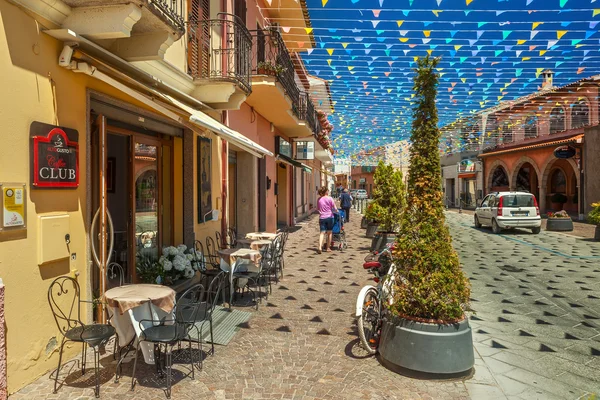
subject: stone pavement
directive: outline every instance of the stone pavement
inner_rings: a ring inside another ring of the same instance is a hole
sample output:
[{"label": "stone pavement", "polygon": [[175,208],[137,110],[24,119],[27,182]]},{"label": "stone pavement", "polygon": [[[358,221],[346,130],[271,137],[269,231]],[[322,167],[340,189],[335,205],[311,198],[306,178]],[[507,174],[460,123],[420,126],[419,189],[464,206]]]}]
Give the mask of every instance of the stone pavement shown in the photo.
[{"label": "stone pavement", "polygon": [[472,283],[472,307],[476,313],[471,318],[477,358],[475,376],[466,384],[472,398],[499,399],[586,399],[593,393],[600,394],[600,243],[555,232],[542,231],[538,236],[524,230],[507,231],[500,235],[494,235],[491,230],[474,228],[472,215],[448,212],[447,221],[464,269]]},{"label": "stone pavement", "polygon": [[[316,254],[318,231],[316,216],[312,216],[298,231],[289,236],[284,280],[273,286],[273,292],[254,314],[228,346],[218,346],[214,355],[205,359],[203,369],[194,380],[184,376],[185,365],[176,364],[172,399],[418,399],[468,399],[469,395],[463,381],[439,381],[417,380],[395,374],[382,367],[374,357],[368,357],[359,347],[354,315],[356,299],[361,287],[369,281],[370,276],[361,267],[369,242],[359,228],[359,215],[353,213],[351,223],[346,225],[350,249],[345,252]],[[163,382],[156,379],[151,365],[138,364],[140,381],[133,392],[129,391],[132,363],[125,364],[121,384],[113,383],[114,365],[111,353],[103,358],[101,397],[125,399],[162,399],[165,395],[160,388]],[[81,379],[74,359],[61,372],[61,378],[66,377],[66,383],[56,395],[52,395],[52,382],[47,375],[13,395],[10,399],[73,399],[93,396],[93,372],[89,372]]]}]

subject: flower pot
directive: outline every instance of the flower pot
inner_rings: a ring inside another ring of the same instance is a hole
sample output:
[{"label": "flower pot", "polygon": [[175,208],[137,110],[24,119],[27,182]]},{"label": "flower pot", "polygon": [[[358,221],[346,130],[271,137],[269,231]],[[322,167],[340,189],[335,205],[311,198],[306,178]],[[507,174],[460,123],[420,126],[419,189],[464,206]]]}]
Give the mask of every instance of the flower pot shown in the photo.
[{"label": "flower pot", "polygon": [[595,229],[595,231],[594,240],[599,241],[600,241],[600,225],[597,225]]},{"label": "flower pot", "polygon": [[386,245],[395,241],[397,233],[391,232],[376,232],[373,237],[370,250],[372,252],[376,251],[378,253],[385,249]]},{"label": "flower pot", "polygon": [[474,364],[474,354],[471,328],[467,319],[451,324],[426,323],[414,321],[402,318],[393,317],[383,322],[381,338],[379,348],[380,359],[383,365],[392,370],[405,370],[431,374],[451,375],[462,374],[471,370]]},{"label": "flower pot", "polygon": [[547,231],[573,231],[573,223],[571,218],[548,218],[546,228]]},{"label": "flower pot", "polygon": [[367,226],[366,233],[366,237],[369,238],[373,238],[378,228],[379,224],[376,222],[369,222]]},{"label": "flower pot", "polygon": [[363,216],[361,220],[361,229],[366,229],[370,221],[365,217]]}]

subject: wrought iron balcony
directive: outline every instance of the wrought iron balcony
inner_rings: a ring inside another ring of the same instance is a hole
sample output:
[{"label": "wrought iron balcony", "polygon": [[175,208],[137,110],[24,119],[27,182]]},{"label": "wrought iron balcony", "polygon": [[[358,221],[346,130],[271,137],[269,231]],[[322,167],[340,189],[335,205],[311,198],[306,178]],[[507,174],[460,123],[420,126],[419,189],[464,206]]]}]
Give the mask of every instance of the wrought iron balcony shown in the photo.
[{"label": "wrought iron balcony", "polygon": [[173,26],[182,33],[185,31],[185,24],[184,20],[185,12],[185,0],[147,0],[149,9],[159,13]]},{"label": "wrought iron balcony", "polygon": [[309,96],[305,91],[300,94],[300,119],[305,120],[308,126],[315,135],[319,134],[320,128],[316,111],[313,103]]},{"label": "wrought iron balcony", "polygon": [[188,21],[188,73],[194,78],[236,83],[247,95],[251,92],[251,62],[252,36],[244,24],[235,16],[221,12],[215,20]]},{"label": "wrought iron balcony", "polygon": [[277,29],[273,28],[269,28],[251,31],[253,41],[252,45],[253,67],[252,72],[256,75],[270,75],[275,76],[283,88],[286,94],[290,98],[292,105],[292,111],[297,118],[302,119],[302,114],[300,95],[300,90],[297,85],[295,80],[294,65],[281,35]]}]

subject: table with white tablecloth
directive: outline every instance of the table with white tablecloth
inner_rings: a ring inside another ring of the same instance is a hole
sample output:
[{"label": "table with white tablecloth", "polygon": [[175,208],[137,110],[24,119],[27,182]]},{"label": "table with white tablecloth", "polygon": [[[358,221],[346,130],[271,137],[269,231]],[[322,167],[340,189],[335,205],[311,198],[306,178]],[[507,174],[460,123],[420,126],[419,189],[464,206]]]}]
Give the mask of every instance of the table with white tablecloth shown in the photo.
[{"label": "table with white tablecloth", "polygon": [[[130,344],[134,338],[136,343],[141,334],[140,321],[145,320],[172,320],[176,293],[172,288],[166,286],[150,284],[135,284],[113,288],[105,292],[102,300],[106,303],[110,318],[110,322],[115,328],[119,338],[119,346],[124,347]],[[154,364],[154,354],[152,344],[143,342],[140,347],[144,356],[145,363]],[[147,321],[145,328],[149,327],[153,324]]]},{"label": "table with white tablecloth", "polygon": [[247,233],[245,236],[246,239],[251,240],[274,240],[277,235],[276,233],[262,232],[253,232],[251,233]]},{"label": "table with white tablecloth", "polygon": [[259,270],[261,259],[261,252],[257,250],[247,249],[223,249],[218,251],[218,253],[221,258],[221,269],[229,273],[230,286],[232,289],[230,295],[230,304],[232,303],[234,290],[233,289],[233,276],[234,272],[241,272],[248,271],[250,272]]}]

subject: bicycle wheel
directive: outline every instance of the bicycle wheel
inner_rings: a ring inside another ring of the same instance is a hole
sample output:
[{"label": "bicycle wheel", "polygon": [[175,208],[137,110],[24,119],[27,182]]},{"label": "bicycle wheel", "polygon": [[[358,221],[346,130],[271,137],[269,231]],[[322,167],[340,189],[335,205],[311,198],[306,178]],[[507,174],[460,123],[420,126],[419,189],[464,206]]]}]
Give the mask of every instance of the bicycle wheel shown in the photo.
[{"label": "bicycle wheel", "polygon": [[362,314],[358,319],[358,328],[360,340],[363,347],[369,354],[376,354],[379,342],[379,334],[381,317],[380,312],[380,305],[376,289],[372,289],[367,291],[363,300]]}]

